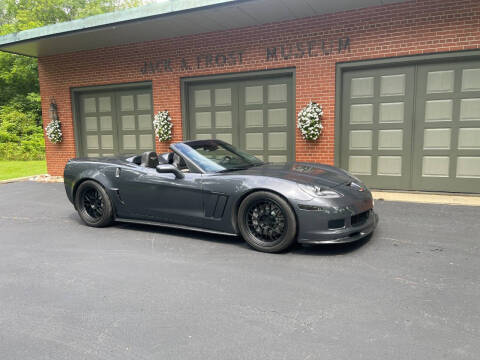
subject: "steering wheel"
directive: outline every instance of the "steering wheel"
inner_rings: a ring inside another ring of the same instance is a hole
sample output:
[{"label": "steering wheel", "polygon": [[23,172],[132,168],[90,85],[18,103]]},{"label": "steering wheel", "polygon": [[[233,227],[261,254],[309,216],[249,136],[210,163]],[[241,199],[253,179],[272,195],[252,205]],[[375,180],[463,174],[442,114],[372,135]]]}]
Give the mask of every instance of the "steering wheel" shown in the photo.
[{"label": "steering wheel", "polygon": [[231,161],[233,159],[230,156],[226,155],[220,160],[220,164],[225,164]]}]

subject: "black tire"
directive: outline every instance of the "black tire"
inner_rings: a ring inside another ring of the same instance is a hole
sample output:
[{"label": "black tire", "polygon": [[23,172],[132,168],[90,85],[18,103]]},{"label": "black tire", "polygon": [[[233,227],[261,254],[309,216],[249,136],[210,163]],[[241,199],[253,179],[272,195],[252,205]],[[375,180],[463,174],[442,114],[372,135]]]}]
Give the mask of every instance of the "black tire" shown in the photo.
[{"label": "black tire", "polygon": [[240,205],[238,211],[238,224],[239,230],[243,238],[250,246],[259,251],[271,253],[276,253],[284,251],[290,248],[296,241],[296,220],[294,212],[288,203],[281,197],[273,193],[265,191],[258,191],[247,196]]},{"label": "black tire", "polygon": [[102,186],[98,183],[91,180],[87,180],[80,184],[76,192],[75,201],[75,206],[82,220],[88,225],[94,227],[104,227],[110,225],[113,221],[113,207],[108,195]]}]

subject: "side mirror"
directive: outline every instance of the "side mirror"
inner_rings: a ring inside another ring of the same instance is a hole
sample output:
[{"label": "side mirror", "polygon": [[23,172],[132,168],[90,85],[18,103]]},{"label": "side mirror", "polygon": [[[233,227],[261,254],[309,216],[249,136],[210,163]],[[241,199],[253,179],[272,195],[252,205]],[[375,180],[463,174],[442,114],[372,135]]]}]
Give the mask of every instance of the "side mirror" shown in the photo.
[{"label": "side mirror", "polygon": [[156,167],[156,171],[159,173],[172,173],[175,175],[176,179],[183,179],[185,176],[178,168],[173,165],[169,164],[161,164]]}]

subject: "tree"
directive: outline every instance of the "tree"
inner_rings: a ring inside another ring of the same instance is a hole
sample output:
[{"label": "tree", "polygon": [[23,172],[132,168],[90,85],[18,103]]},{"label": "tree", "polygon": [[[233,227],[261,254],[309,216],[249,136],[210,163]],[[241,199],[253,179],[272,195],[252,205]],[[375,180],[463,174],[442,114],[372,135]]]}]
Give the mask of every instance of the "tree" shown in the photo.
[{"label": "tree", "polygon": [[[0,0],[0,35],[4,35],[33,28],[76,19],[141,5],[143,0]],[[42,133],[37,60],[32,58],[0,52],[0,129],[2,125],[2,119],[8,120],[8,126],[4,125],[3,130],[12,128],[11,122],[17,117],[24,125],[27,121],[28,126],[37,124],[38,132]],[[4,134],[0,137],[0,144],[7,142],[16,142],[20,146],[22,142],[22,136],[32,136],[30,127],[27,133],[16,131],[15,136],[9,137]]]}]

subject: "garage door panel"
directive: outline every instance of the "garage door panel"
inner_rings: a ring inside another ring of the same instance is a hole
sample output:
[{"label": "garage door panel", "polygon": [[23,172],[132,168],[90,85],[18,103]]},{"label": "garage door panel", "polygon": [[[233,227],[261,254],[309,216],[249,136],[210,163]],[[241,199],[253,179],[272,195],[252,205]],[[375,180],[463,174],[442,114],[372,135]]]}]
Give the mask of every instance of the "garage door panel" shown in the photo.
[{"label": "garage door panel", "polygon": [[288,108],[284,107],[286,108],[269,109],[267,119],[268,127],[272,128],[273,127],[286,127],[288,124]]},{"label": "garage door panel", "polygon": [[288,98],[287,91],[287,85],[286,83],[283,83],[279,84],[272,84],[267,86],[268,92],[268,102],[269,104],[280,103],[286,103]]},{"label": "garage door panel", "polygon": [[121,120],[117,129],[118,135],[118,152],[121,154],[139,154],[147,151],[151,151],[155,149],[155,140],[152,122],[153,121],[152,108],[152,98],[151,91],[146,89],[137,89],[135,90],[129,90],[117,91],[115,94],[115,100],[117,111],[117,116]]},{"label": "garage door panel", "polygon": [[480,61],[459,62],[450,62],[345,72],[342,81],[342,152],[340,156],[340,165],[358,176],[373,188],[447,191],[480,192]]},{"label": "garage door panel", "polygon": [[95,131],[95,133],[98,129],[98,118],[95,116],[88,116],[86,117],[85,118],[85,127],[87,131]]},{"label": "garage door panel", "polygon": [[138,153],[149,150],[154,150],[155,146],[152,119],[153,121],[151,92],[149,88],[127,90],[118,90],[109,92],[99,91],[79,95],[79,126],[81,134],[81,154],[85,156],[110,156],[128,153]]},{"label": "garage door panel", "polygon": [[386,130],[378,130],[378,150],[403,150],[403,129],[390,129]]},{"label": "garage door panel", "polygon": [[461,156],[457,158],[457,162],[456,177],[460,178],[480,179],[480,156],[472,157],[474,156]]},{"label": "garage door panel", "polygon": [[425,100],[425,122],[451,121],[453,117],[453,99],[444,99],[440,100]]},{"label": "garage door panel", "polygon": [[83,113],[86,115],[90,113],[95,113],[97,112],[96,97],[92,96],[84,96],[83,99],[83,107],[82,105]]},{"label": "garage door panel", "polygon": [[149,93],[141,93],[136,95],[137,105],[137,110],[143,111],[142,110],[150,111],[152,107],[151,106],[151,94]]},{"label": "garage door panel", "polygon": [[480,62],[476,62],[457,62],[418,66],[417,76],[415,130],[415,140],[412,184],[415,189],[422,190],[452,191],[463,192],[480,192],[480,183],[477,176],[477,160],[480,156],[480,81],[477,77],[480,69]]},{"label": "garage door panel", "polygon": [[195,128],[198,129],[211,129],[212,127],[212,119],[211,112],[196,112],[195,115]]},{"label": "garage door panel", "polygon": [[372,98],[374,95],[374,77],[370,76],[366,77],[355,77],[351,79],[350,86],[350,98],[354,99],[357,98]]},{"label": "garage door panel", "polygon": [[231,133],[217,133],[215,137],[215,139],[221,140],[233,145],[233,134]]},{"label": "garage door panel", "polygon": [[380,96],[404,96],[406,89],[406,74],[395,74],[393,75],[384,75],[380,76]]},{"label": "garage door panel", "polygon": [[282,162],[286,160],[293,160],[293,142],[294,130],[292,85],[291,78],[279,78],[250,80],[238,83],[240,96],[239,103],[239,133],[245,135],[240,137],[240,147],[256,155],[262,155],[264,161],[275,162]]},{"label": "garage door panel", "polygon": [[258,150],[262,151],[264,150],[264,146],[263,133],[246,133],[245,136],[245,146],[246,150],[253,151]]},{"label": "garage door panel", "polygon": [[153,131],[153,118],[151,114],[142,114],[137,116],[138,122],[138,129],[140,130]]},{"label": "garage door panel", "polygon": [[215,89],[215,106],[231,106],[232,102],[232,100],[231,95],[232,97],[231,89],[230,87],[227,87],[223,88]]},{"label": "garage door panel", "polygon": [[426,94],[445,93],[449,93],[453,92],[454,88],[455,72],[449,69],[447,70],[443,70],[429,71],[427,72],[426,87]]},{"label": "garage door panel", "polygon": [[466,69],[462,69],[462,86],[461,91],[464,92],[476,91],[480,91],[480,66],[478,67],[470,67]]},{"label": "garage door panel", "polygon": [[248,128],[263,127],[264,125],[263,117],[264,117],[263,113],[263,109],[255,109],[253,110],[246,110],[245,113],[245,127]]},{"label": "garage door panel", "polygon": [[365,104],[350,104],[350,115],[349,120],[350,124],[373,124],[373,111],[374,105],[369,103]]},{"label": "garage door panel", "polygon": [[458,135],[458,150],[480,150],[480,128],[460,128]]},{"label": "garage door panel", "polygon": [[112,110],[112,98],[109,96],[100,96],[98,99],[99,111],[100,113],[104,113],[105,112],[110,113]]},{"label": "garage door panel", "polygon": [[399,102],[391,102],[385,103],[383,102],[379,104],[380,109],[379,110],[379,123],[404,123],[405,106],[405,102],[401,101]]},{"label": "garage door panel", "polygon": [[379,156],[377,160],[377,175],[382,176],[402,176],[402,156]]},{"label": "garage door panel", "polygon": [[464,98],[466,99],[461,99],[460,112],[460,120],[463,121],[480,121],[480,98]]},{"label": "garage door panel", "polygon": [[228,129],[232,128],[232,111],[219,111],[215,112],[215,127],[218,128],[224,128]]},{"label": "garage door panel", "polygon": [[263,86],[261,85],[255,85],[253,86],[247,86],[244,88],[245,96],[245,105],[256,105],[263,104]]},{"label": "garage door panel", "polygon": [[81,94],[79,97],[79,112],[78,117],[80,133],[81,156],[95,157],[106,156],[110,156],[115,153],[116,147],[118,143],[116,138],[113,124],[114,108],[114,99],[112,93],[106,93],[98,92],[90,94]]},{"label": "garage door panel", "polygon": [[194,91],[194,97],[193,95],[194,101],[194,105],[196,108],[203,107],[210,107],[211,105],[211,90],[209,89],[200,89]]},{"label": "garage door panel", "polygon": [[197,85],[189,88],[188,106],[189,110],[189,121],[188,128],[189,138],[198,140],[213,139],[218,139],[236,145],[239,141],[237,133],[233,131],[234,124],[235,110],[238,105],[238,89],[230,82],[220,82],[222,83]]},{"label": "garage door panel", "polygon": [[189,86],[189,119],[188,128],[189,136],[195,139],[217,139],[225,141],[249,152],[265,161],[282,162],[293,159],[293,140],[294,130],[292,89],[291,78],[270,78],[241,81],[214,82]]},{"label": "garage door panel", "polygon": [[350,155],[348,159],[348,169],[352,174],[357,175],[361,175],[368,176],[372,175],[372,155]]},{"label": "garage door panel", "polygon": [[113,120],[111,115],[102,115],[104,116],[100,116],[100,129],[103,131],[113,131]]},{"label": "garage door panel", "polygon": [[388,69],[357,71],[346,73],[343,80],[343,86],[344,90],[342,112],[342,145],[341,166],[358,176],[370,186],[376,188],[384,188],[399,189],[407,187],[410,176],[409,166],[411,155],[411,145],[413,90],[413,81],[414,71],[413,67],[397,67]]},{"label": "garage door panel", "polygon": [[451,138],[451,128],[431,128],[429,129],[424,129],[424,145],[423,150],[450,150]]}]

